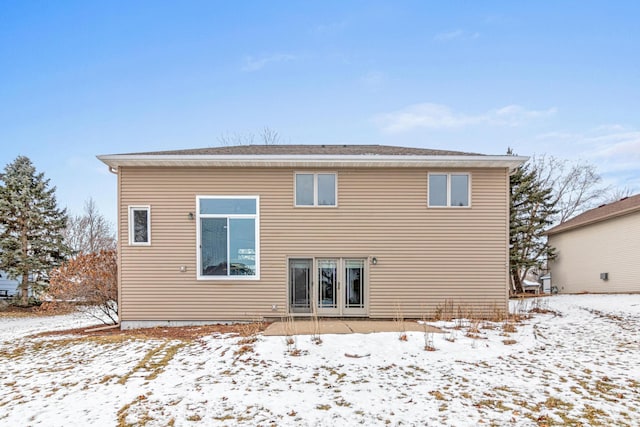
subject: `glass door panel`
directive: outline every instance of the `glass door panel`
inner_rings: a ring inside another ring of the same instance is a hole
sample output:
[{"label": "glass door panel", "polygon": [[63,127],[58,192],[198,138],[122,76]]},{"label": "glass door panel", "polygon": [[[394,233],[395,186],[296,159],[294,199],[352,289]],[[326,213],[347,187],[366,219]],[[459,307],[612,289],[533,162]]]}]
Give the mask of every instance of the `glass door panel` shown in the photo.
[{"label": "glass door panel", "polygon": [[364,262],[361,260],[345,260],[345,307],[348,308],[364,308],[363,282],[364,274]]},{"label": "glass door panel", "polygon": [[226,276],[228,270],[227,225],[227,218],[201,218],[201,258],[202,262],[200,274],[204,276]]},{"label": "glass door panel", "polygon": [[289,271],[290,288],[289,292],[290,296],[290,312],[295,313],[312,313],[311,300],[311,288],[312,282],[311,278],[312,266],[312,259],[291,259],[289,262],[290,273]]},{"label": "glass door panel", "polygon": [[366,314],[365,295],[365,288],[366,284],[365,275],[365,261],[361,259],[346,259],[344,262],[344,291],[343,314]]},{"label": "glass door panel", "polygon": [[338,260],[330,259],[328,260],[317,260],[318,281],[318,312],[327,314],[333,312],[339,314],[338,297],[337,286],[338,288]]}]

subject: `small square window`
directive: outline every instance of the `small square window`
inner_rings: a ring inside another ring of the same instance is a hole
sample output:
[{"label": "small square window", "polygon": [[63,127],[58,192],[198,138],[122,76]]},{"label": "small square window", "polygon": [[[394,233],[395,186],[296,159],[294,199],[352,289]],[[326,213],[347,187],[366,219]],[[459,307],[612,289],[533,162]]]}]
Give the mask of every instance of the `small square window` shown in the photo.
[{"label": "small square window", "polygon": [[428,207],[470,207],[470,175],[467,173],[428,173]]},{"label": "small square window", "polygon": [[129,244],[134,245],[150,245],[150,206],[131,206],[129,209]]},{"label": "small square window", "polygon": [[337,180],[335,173],[306,173],[295,173],[295,206],[300,207],[319,207],[333,207],[337,206],[337,188],[336,184]]}]

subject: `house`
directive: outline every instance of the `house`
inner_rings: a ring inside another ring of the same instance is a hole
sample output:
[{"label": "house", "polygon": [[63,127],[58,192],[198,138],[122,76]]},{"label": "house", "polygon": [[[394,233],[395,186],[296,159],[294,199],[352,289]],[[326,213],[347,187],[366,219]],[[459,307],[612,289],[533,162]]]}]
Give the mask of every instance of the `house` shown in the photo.
[{"label": "house", "polygon": [[579,293],[583,292],[602,293],[617,293],[640,292],[640,194],[624,198],[616,202],[603,205],[585,212],[549,230],[547,234],[551,245],[556,248],[557,258],[550,262],[552,286],[557,288],[559,293]]},{"label": "house", "polygon": [[7,298],[15,296],[18,292],[18,288],[19,282],[16,280],[10,279],[8,275],[5,271],[0,270],[0,298]]},{"label": "house", "polygon": [[508,286],[509,173],[527,159],[521,157],[375,145],[253,145],[98,156],[117,176],[118,200],[119,304],[122,327],[198,324],[207,322],[310,315],[379,318],[432,316],[446,301],[462,305],[479,315],[507,308]]}]

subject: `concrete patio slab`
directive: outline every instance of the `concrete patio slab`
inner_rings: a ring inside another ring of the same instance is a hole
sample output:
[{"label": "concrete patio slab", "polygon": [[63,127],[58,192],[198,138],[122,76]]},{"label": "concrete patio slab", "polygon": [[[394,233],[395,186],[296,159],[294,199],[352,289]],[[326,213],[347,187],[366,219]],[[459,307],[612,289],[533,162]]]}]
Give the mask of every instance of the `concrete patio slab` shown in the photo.
[{"label": "concrete patio slab", "polygon": [[[400,332],[400,327],[397,322],[380,320],[335,320],[319,319],[319,334],[326,334],[372,333],[378,332]],[[266,336],[305,335],[310,335],[314,333],[314,322],[310,320],[295,320],[289,327],[285,321],[277,321],[268,326],[262,334]],[[424,332],[426,326],[413,321],[404,321],[404,331],[413,331]],[[444,333],[440,329],[427,325],[425,331],[435,333]]]}]

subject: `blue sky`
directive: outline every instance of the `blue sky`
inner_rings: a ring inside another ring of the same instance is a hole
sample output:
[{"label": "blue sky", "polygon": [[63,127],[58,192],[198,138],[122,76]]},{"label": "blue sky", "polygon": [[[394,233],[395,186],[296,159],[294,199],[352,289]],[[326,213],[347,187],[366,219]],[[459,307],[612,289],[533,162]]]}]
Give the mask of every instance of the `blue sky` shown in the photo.
[{"label": "blue sky", "polygon": [[265,125],[277,131],[287,143],[355,143],[399,145],[501,154],[510,146],[520,155],[546,154],[594,163],[607,183],[640,192],[640,1],[475,2],[405,1],[241,2],[205,1],[164,2],[4,1],[0,4],[0,166],[26,154],[57,188],[58,201],[76,214],[90,196],[109,219],[115,221],[116,179],[94,156],[104,154],[215,146],[222,134],[259,132]]}]

